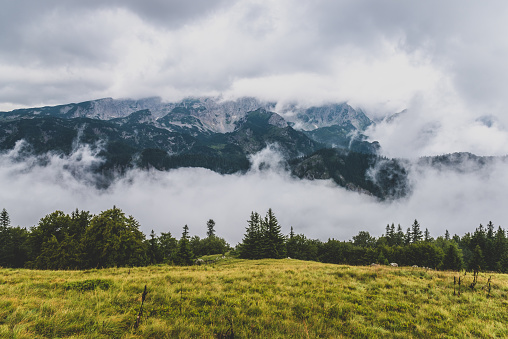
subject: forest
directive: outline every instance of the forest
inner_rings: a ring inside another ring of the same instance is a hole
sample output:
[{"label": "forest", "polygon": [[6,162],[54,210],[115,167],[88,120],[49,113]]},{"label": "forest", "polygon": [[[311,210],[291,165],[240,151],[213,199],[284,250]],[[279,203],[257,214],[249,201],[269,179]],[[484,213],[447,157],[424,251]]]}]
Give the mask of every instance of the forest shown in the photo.
[{"label": "forest", "polygon": [[89,212],[76,210],[70,214],[56,211],[41,218],[37,225],[27,228],[11,225],[9,215],[5,207],[0,214],[0,267],[43,269],[77,269],[144,266],[164,263],[175,265],[191,265],[197,263],[196,259],[203,256],[226,254],[246,259],[288,258],[338,264],[361,265],[398,263],[397,265],[426,267],[434,269],[508,272],[508,243],[505,230],[499,225],[496,229],[493,223],[481,224],[472,232],[451,236],[447,230],[444,235],[433,238],[427,228],[424,231],[417,220],[404,231],[401,225],[386,225],[385,234],[376,238],[366,231],[360,231],[348,241],[330,238],[326,241],[308,238],[303,234],[296,234],[291,226],[289,235],[284,235],[273,211],[269,209],[264,217],[256,212],[252,212],[247,224],[242,242],[232,248],[223,237],[216,235],[214,219],[206,222],[206,237],[191,236],[188,225],[184,225],[179,240],[168,231],[157,234],[153,231],[147,236],[140,231],[140,224],[133,216],[127,216],[120,208],[114,207],[95,216]]}]

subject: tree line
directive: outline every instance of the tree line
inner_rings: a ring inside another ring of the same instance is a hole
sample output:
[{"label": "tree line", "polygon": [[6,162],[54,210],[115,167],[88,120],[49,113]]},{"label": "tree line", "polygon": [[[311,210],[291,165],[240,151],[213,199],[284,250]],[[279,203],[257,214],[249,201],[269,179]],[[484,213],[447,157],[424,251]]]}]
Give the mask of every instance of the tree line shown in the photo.
[{"label": "tree line", "polygon": [[0,214],[0,267],[46,269],[80,269],[125,266],[142,266],[163,263],[190,265],[195,257],[212,254],[223,254],[230,250],[229,244],[223,239],[215,235],[215,223],[211,218],[207,223],[207,238],[201,239],[197,236],[190,237],[188,225],[184,226],[182,236],[178,241],[170,232],[163,232],[158,236],[152,231],[148,238],[139,230],[140,224],[131,216],[127,216],[116,206],[97,215],[93,215],[89,212],[76,210],[70,214],[56,211],[43,217],[37,224],[29,229],[11,226],[8,212],[4,208]]},{"label": "tree line", "polygon": [[21,267],[41,269],[79,269],[124,266],[141,266],[162,263],[181,265],[191,265],[199,256],[229,253],[240,258],[251,259],[274,258],[289,258],[339,264],[360,265],[397,263],[408,266],[414,265],[439,269],[456,270],[462,269],[495,271],[508,273],[508,242],[505,230],[489,222],[485,227],[480,224],[473,233],[469,232],[461,237],[457,235],[450,236],[447,229],[444,235],[433,238],[427,228],[423,231],[417,219],[405,232],[400,225],[387,225],[384,234],[376,238],[366,231],[360,231],[347,242],[330,238],[326,241],[308,238],[303,234],[295,234],[292,226],[289,235],[284,235],[272,209],[263,217],[258,212],[252,212],[248,220],[243,239],[234,249],[222,238],[215,234],[215,222],[211,219],[206,223],[207,235],[203,239],[189,235],[189,228],[186,224],[178,241],[170,232],[163,232],[158,235],[152,230],[148,238],[139,230],[140,224],[131,216],[127,216],[116,206],[97,215],[93,215],[89,212],[76,210],[70,214],[56,211],[40,219],[39,223],[29,229],[11,226],[9,216],[5,208],[0,214],[0,267]]},{"label": "tree line", "polygon": [[349,241],[340,241],[332,238],[324,242],[317,239],[309,239],[303,234],[295,234],[292,227],[289,235],[285,236],[280,232],[281,228],[270,208],[265,218],[252,211],[243,240],[235,249],[239,257],[247,259],[276,258],[290,257],[295,259],[319,261],[329,263],[354,265],[387,264],[394,262],[400,265],[428,267],[437,269],[456,270],[462,269],[495,271],[508,273],[508,242],[505,230],[499,226],[496,231],[493,223],[489,222],[486,227],[480,224],[473,233],[468,232],[462,237],[455,235],[451,237],[447,229],[444,235],[434,239],[427,228],[423,231],[417,220],[404,232],[400,224],[396,228],[393,223],[386,226],[384,234],[378,238],[371,236],[369,232],[361,231]]}]

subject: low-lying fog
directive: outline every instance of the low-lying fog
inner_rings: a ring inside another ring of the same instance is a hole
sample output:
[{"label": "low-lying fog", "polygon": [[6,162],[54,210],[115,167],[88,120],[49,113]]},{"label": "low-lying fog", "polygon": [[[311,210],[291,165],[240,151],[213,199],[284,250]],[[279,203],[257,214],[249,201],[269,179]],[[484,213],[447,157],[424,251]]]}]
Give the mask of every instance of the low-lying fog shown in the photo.
[{"label": "low-lying fog", "polygon": [[[460,235],[492,220],[497,227],[507,221],[508,164],[498,161],[480,170],[462,171],[427,169],[410,171],[414,191],[408,198],[392,202],[379,202],[374,198],[340,188],[330,181],[314,181],[295,179],[277,165],[281,159],[275,151],[266,149],[252,157],[253,169],[245,175],[221,175],[202,168],[183,168],[167,172],[132,170],[116,181],[106,190],[95,189],[91,183],[95,179],[88,169],[99,161],[87,147],[80,147],[71,157],[49,156],[44,165],[33,156],[19,163],[18,149],[0,155],[0,208],[6,208],[10,215],[12,225],[27,227],[33,226],[45,215],[57,210],[69,213],[77,208],[97,214],[115,205],[139,221],[143,232],[148,235],[152,229],[156,232],[170,232],[179,239],[185,223],[189,226],[191,235],[205,236],[207,219],[215,219],[217,234],[233,245],[241,242],[251,211],[256,211],[263,215],[272,208],[281,225],[284,233],[288,234],[291,227],[310,238],[348,240],[360,230],[365,230],[376,236],[381,236],[387,223],[401,224],[404,230],[417,218],[423,230],[427,227],[434,237],[444,234],[445,229]],[[262,162],[270,164],[270,168],[260,171],[257,167]]]}]

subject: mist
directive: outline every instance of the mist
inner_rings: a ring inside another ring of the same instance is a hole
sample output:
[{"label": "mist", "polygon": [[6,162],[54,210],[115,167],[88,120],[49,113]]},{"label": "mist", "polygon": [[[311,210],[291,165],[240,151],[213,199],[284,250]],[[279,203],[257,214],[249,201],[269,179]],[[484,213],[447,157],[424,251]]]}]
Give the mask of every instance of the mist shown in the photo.
[{"label": "mist", "polygon": [[185,224],[189,226],[191,235],[206,236],[206,220],[215,219],[217,234],[233,245],[241,241],[251,212],[256,211],[263,215],[271,207],[282,226],[282,232],[288,235],[291,225],[295,232],[325,241],[329,238],[349,240],[360,231],[368,231],[375,236],[380,236],[388,223],[401,224],[404,230],[417,218],[423,229],[428,228],[433,237],[442,236],[447,228],[451,234],[462,235],[491,220],[497,225],[502,225],[507,218],[505,193],[508,189],[508,164],[500,159],[480,168],[464,162],[460,171],[443,168],[439,169],[411,165],[410,178],[413,188],[412,194],[406,198],[388,202],[380,202],[376,198],[346,190],[329,180],[303,180],[292,177],[281,164],[283,160],[274,148],[267,148],[251,157],[252,169],[246,174],[222,175],[203,168],[182,168],[165,172],[133,169],[115,180],[108,189],[98,189],[91,183],[97,178],[88,170],[102,161],[89,147],[80,146],[69,156],[50,154],[43,156],[21,156],[21,146],[0,155],[0,208],[6,208],[11,218],[11,224],[29,228],[46,215],[57,210],[70,213],[76,209],[85,210],[97,214],[114,206],[121,208],[126,214],[134,216],[141,223],[141,229],[146,236],[153,230],[157,233],[170,231],[178,239]]}]

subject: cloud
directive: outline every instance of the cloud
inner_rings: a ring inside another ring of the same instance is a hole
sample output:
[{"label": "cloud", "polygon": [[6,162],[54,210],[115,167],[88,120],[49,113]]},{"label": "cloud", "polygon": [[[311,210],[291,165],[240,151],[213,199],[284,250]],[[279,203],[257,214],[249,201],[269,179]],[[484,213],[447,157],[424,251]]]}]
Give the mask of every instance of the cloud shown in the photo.
[{"label": "cloud", "polygon": [[[133,97],[160,95],[169,98],[180,96],[227,92],[239,95],[255,95],[265,86],[271,87],[271,96],[299,100],[351,101],[362,106],[366,106],[375,114],[405,107],[418,92],[435,90],[441,80],[450,79],[462,99],[469,102],[469,98],[483,106],[504,103],[507,44],[499,33],[505,25],[504,14],[508,6],[503,1],[495,1],[486,6],[474,3],[429,1],[417,4],[394,1],[323,1],[309,2],[243,0],[239,1],[201,1],[190,4],[172,1],[50,1],[43,3],[25,0],[7,4],[2,13],[0,27],[7,32],[0,40],[0,58],[4,67],[17,70],[18,82],[3,81],[0,102],[27,105],[92,99],[96,96]],[[47,72],[59,74],[59,80],[48,84],[58,90],[33,97],[22,86],[42,88],[46,85],[33,80],[34,75]],[[280,86],[270,86],[273,80]],[[68,82],[75,84],[67,89]]]},{"label": "cloud", "polygon": [[386,120],[370,128],[367,132],[371,140],[376,140],[380,142],[383,154],[389,157],[414,158],[430,155],[439,155],[448,153],[468,151],[478,155],[489,155],[502,156],[508,154],[508,135],[507,126],[499,115],[482,115],[483,111],[475,111],[458,99],[455,91],[450,86],[444,85],[440,89],[440,95],[429,93],[415,97],[409,105],[406,111],[393,120]]},{"label": "cloud", "polygon": [[[382,203],[371,197],[348,191],[329,181],[313,181],[294,179],[279,166],[280,156],[272,149],[266,149],[252,157],[253,169],[245,175],[221,175],[202,168],[183,168],[167,172],[130,170],[106,190],[100,190],[89,184],[90,177],[87,170],[100,161],[87,147],[80,147],[69,157],[48,155],[43,164],[37,157],[29,157],[20,162],[19,149],[0,155],[0,207],[8,210],[13,224],[30,227],[47,214],[59,209],[68,214],[77,208],[98,213],[115,205],[138,220],[144,233],[148,235],[153,228],[155,232],[170,232],[179,238],[184,224],[189,225],[191,234],[204,237],[206,233],[206,220],[215,219],[217,233],[232,244],[241,242],[251,211],[256,211],[263,215],[272,207],[286,235],[292,225],[297,233],[302,233],[311,238],[349,240],[362,229],[380,237],[387,223],[401,224],[404,229],[410,226],[415,219],[434,236],[443,235],[445,230],[462,235],[491,220],[497,225],[507,220],[505,192],[508,188],[507,163],[500,161],[476,171],[465,162],[461,172],[442,169],[413,170],[411,180],[415,183],[413,195],[406,199]],[[259,166],[264,161],[272,166]]]}]

